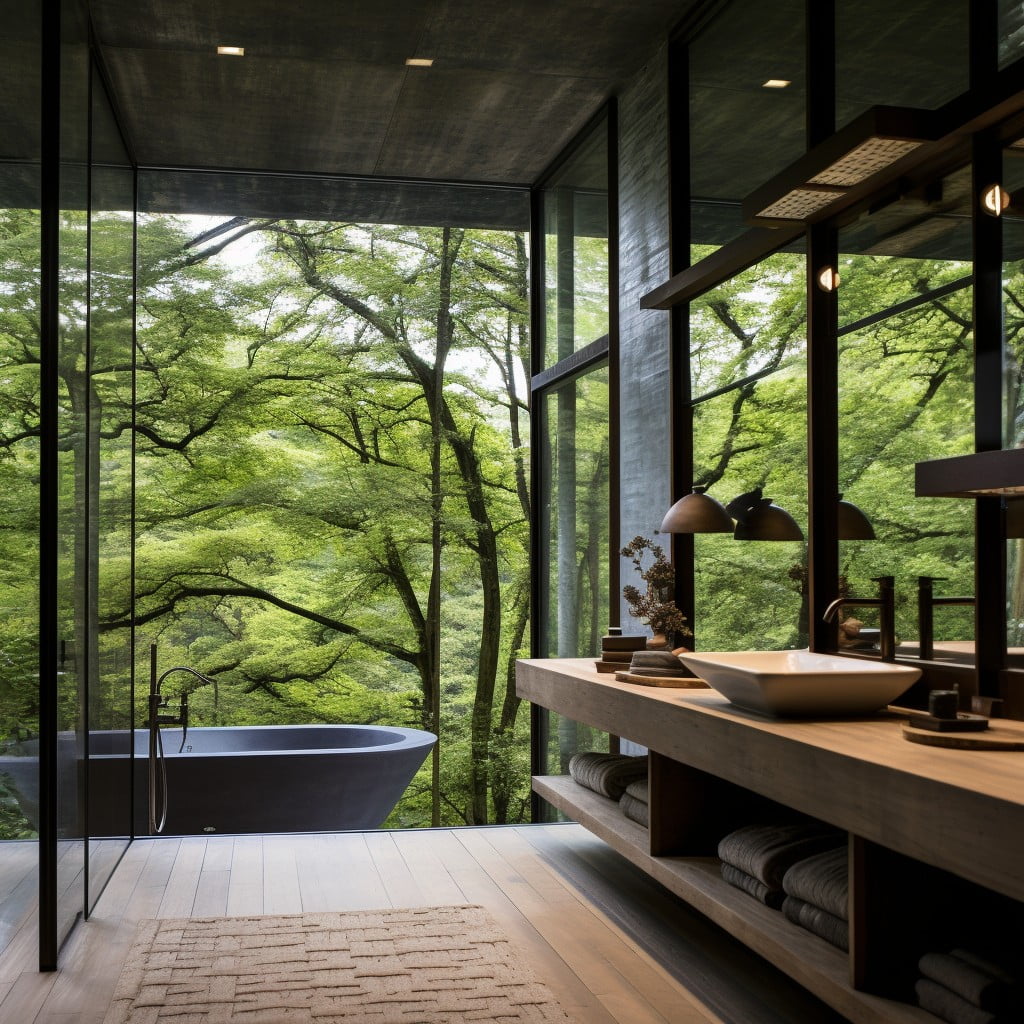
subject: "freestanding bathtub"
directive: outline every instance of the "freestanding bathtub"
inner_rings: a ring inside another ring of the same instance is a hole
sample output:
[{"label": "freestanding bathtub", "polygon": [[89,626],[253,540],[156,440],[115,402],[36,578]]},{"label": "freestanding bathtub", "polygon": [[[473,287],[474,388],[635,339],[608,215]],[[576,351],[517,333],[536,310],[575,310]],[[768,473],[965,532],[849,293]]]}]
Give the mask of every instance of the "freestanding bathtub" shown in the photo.
[{"label": "freestanding bathtub", "polygon": [[[299,726],[205,727],[189,729],[181,751],[182,729],[162,729],[168,781],[168,810],[164,835],[188,834],[356,830],[379,828],[392,811],[437,740],[427,731],[385,726],[309,725]],[[121,802],[128,786],[126,733],[96,731],[89,736],[89,831],[94,836],[127,834],[127,824]],[[134,810],[136,835],[147,832],[147,730],[135,730]],[[34,759],[22,758],[0,766],[13,776],[18,769],[35,769]]]}]

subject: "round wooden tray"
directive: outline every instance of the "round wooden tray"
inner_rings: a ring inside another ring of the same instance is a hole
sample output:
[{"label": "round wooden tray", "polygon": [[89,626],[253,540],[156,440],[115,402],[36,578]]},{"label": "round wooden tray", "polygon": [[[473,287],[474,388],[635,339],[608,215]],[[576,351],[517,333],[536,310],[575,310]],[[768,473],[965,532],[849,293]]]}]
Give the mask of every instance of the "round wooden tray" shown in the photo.
[{"label": "round wooden tray", "polygon": [[908,724],[903,724],[903,737],[909,741],[926,745],[967,750],[1009,750],[1024,751],[1024,729],[1000,723],[992,719],[988,729],[982,732],[941,732],[914,728]]},{"label": "round wooden tray", "polygon": [[629,671],[615,671],[615,680],[640,685],[671,688],[709,688],[708,684],[699,678],[674,676],[670,677],[635,675]]}]

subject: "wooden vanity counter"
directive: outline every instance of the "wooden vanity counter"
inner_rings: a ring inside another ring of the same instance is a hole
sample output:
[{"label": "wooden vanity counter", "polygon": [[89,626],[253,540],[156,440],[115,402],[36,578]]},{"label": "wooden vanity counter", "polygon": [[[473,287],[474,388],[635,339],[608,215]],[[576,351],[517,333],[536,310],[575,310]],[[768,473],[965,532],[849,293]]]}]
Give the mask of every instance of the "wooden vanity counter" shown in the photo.
[{"label": "wooden vanity counter", "polygon": [[[903,716],[891,709],[857,719],[775,720],[736,707],[714,691],[637,686],[597,673],[590,659],[536,659],[517,663],[518,696],[566,717],[636,742],[649,749],[649,828],[627,820],[616,802],[588,791],[564,775],[533,777],[534,791],[857,1024],[937,1024],[937,1019],[913,1004],[918,958],[978,921],[1009,920],[1024,898],[1024,752],[946,749],[911,743],[902,737]],[[849,834],[849,954],[829,945],[724,881],[715,855],[718,838],[766,813],[765,798],[785,807],[768,807],[769,815],[793,809],[835,825]],[[1002,723],[1022,732],[1024,723]]]},{"label": "wooden vanity counter", "polygon": [[902,739],[900,715],[883,711],[870,717],[836,720],[775,720],[738,708],[712,690],[667,689],[616,682],[596,672],[590,659],[535,659],[517,663],[518,696],[570,718],[634,741],[668,758],[758,793],[912,858],[946,870],[1018,900],[1024,900],[1024,752],[970,751],[923,746]]}]

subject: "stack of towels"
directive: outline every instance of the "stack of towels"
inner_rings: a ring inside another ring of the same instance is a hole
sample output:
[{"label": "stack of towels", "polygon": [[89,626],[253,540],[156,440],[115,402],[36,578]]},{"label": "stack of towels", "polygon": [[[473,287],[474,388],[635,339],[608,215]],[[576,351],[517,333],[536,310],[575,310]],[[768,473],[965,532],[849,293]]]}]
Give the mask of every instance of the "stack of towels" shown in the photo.
[{"label": "stack of towels", "polygon": [[645,828],[649,828],[649,807],[648,782],[645,778],[633,782],[628,785],[620,799],[620,807],[626,817]]},{"label": "stack of towels", "polygon": [[915,987],[920,1006],[950,1024],[1008,1024],[1024,1020],[1024,964],[1019,951],[1011,956],[1004,950],[983,956],[967,949],[954,949],[948,953],[928,953],[920,958],[919,967],[922,976]]},{"label": "stack of towels", "polygon": [[848,853],[844,838],[843,846],[800,860],[788,869],[783,879],[783,888],[786,894],[781,910],[788,919],[844,951],[849,949],[849,920]]},{"label": "stack of towels", "polygon": [[[771,908],[783,910],[789,919],[845,950],[848,946],[847,909],[846,834],[820,822],[744,826],[720,840],[718,849],[723,879]],[[806,863],[807,867],[793,874],[796,868]]]},{"label": "stack of towels", "polygon": [[576,783],[596,793],[619,802],[623,813],[632,820],[648,828],[648,772],[646,755],[637,757],[593,752],[582,752],[571,757],[568,767],[569,773]]}]

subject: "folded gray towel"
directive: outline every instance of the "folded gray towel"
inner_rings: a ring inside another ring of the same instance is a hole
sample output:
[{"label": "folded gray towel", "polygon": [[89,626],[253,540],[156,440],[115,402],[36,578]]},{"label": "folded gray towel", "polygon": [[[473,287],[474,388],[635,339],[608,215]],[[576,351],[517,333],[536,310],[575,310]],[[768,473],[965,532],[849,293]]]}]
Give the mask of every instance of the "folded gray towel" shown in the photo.
[{"label": "folded gray towel", "polygon": [[718,847],[719,858],[761,881],[770,888],[779,889],[786,871],[799,860],[824,851],[846,845],[846,834],[822,823],[812,822],[797,824],[754,825],[739,828],[722,839]]},{"label": "folded gray towel", "polygon": [[649,828],[649,808],[647,803],[632,795],[628,787],[619,800],[620,807],[626,817],[645,828]]},{"label": "folded gray towel", "polygon": [[1007,944],[996,944],[990,939],[980,948],[972,945],[971,949],[959,948],[952,949],[950,954],[988,974],[995,979],[1011,986],[1019,987],[1024,986],[1024,950],[1014,942]]},{"label": "folded gray towel", "polygon": [[723,861],[721,865],[722,878],[731,885],[740,889],[767,906],[776,910],[781,908],[785,895],[781,888],[771,888],[759,880],[728,863]]},{"label": "folded gray towel", "polygon": [[845,951],[849,950],[849,931],[847,922],[817,907],[791,896],[786,896],[783,902],[782,910],[787,919],[809,931],[833,945]]},{"label": "folded gray towel", "polygon": [[[957,951],[952,954],[930,953],[923,955],[919,962],[919,968],[923,977],[936,982],[976,1007],[995,1013],[1024,1008],[1024,994],[1013,978],[996,966],[966,951]],[[969,961],[964,957],[970,957],[974,962]]]},{"label": "folded gray towel", "polygon": [[582,752],[571,757],[568,767],[570,776],[580,785],[594,792],[618,801],[629,784],[647,776],[647,758],[592,752]]},{"label": "folded gray towel", "polygon": [[643,778],[629,784],[626,788],[625,792],[635,799],[646,805],[649,804],[649,791],[647,778]]},{"label": "folded gray towel", "polygon": [[844,921],[848,921],[848,853],[846,846],[816,854],[797,862],[786,871],[782,884],[785,893],[819,908]]},{"label": "folded gray towel", "polygon": [[915,986],[919,1006],[949,1024],[1009,1024],[1012,1018],[1006,1017],[1001,1018],[972,1004],[936,982],[925,978],[918,980]]}]

